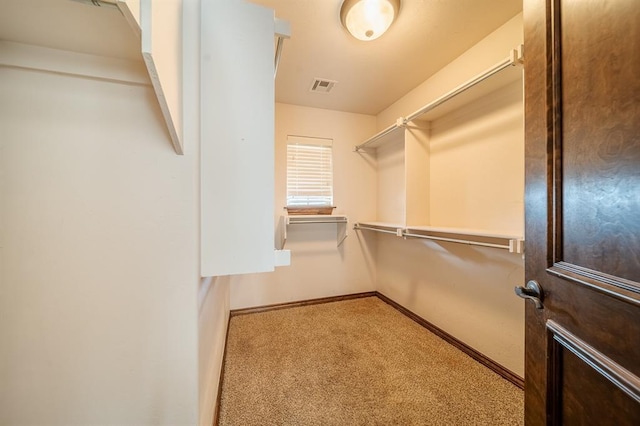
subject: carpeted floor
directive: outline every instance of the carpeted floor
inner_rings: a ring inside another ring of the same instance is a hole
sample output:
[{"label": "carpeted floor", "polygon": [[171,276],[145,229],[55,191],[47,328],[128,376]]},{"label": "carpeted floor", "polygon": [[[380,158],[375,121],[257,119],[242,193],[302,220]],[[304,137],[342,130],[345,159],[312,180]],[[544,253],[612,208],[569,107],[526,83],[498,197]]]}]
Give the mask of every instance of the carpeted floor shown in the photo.
[{"label": "carpeted floor", "polygon": [[523,391],[439,338],[376,297],[358,299],[237,316],[232,317],[230,323],[219,420],[220,425],[490,425],[523,425]]}]

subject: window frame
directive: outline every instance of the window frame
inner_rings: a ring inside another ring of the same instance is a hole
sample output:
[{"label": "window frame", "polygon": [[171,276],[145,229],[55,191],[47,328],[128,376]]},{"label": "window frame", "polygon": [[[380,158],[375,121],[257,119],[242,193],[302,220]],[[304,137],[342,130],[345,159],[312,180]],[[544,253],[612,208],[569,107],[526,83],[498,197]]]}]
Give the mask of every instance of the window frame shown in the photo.
[{"label": "window frame", "polygon": [[[333,139],[292,135],[288,135],[286,147],[286,207],[297,208],[329,207],[333,206],[334,200]],[[306,156],[306,161],[298,158],[293,163],[291,155]],[[324,179],[328,180],[328,184],[320,181]],[[301,167],[307,169],[302,171]]]}]

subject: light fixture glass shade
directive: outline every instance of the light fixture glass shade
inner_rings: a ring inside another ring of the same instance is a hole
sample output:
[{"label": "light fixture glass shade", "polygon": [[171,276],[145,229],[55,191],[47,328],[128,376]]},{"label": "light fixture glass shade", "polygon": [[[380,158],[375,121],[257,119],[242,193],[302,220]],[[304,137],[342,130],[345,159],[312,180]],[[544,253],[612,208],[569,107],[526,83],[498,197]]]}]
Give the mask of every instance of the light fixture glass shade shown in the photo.
[{"label": "light fixture glass shade", "polygon": [[376,39],[382,35],[390,27],[398,13],[400,4],[400,0],[345,0],[342,5],[340,14],[342,23],[349,32],[356,38],[360,40],[367,41]]}]

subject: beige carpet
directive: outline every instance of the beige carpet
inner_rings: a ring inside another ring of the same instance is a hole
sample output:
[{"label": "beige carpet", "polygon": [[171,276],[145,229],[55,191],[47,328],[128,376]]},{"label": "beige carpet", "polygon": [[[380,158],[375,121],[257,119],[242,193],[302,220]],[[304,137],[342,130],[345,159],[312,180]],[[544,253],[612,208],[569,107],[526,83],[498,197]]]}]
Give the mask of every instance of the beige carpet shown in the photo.
[{"label": "beige carpet", "polygon": [[235,316],[230,321],[219,421],[220,425],[517,425],[523,424],[523,391],[445,342],[376,297],[359,299]]}]

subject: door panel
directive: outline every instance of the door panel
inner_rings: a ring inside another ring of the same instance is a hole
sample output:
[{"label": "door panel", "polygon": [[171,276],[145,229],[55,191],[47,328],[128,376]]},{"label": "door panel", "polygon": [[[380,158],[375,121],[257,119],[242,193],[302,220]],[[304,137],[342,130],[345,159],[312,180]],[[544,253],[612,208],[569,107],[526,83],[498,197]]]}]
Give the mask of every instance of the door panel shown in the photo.
[{"label": "door panel", "polygon": [[[554,424],[600,424],[631,425],[640,395],[640,389],[635,376],[610,359],[604,356],[589,345],[553,321],[548,321],[547,326],[552,364],[558,370],[549,372],[550,386],[548,403]],[[606,394],[606,398],[592,397]],[[586,395],[587,391],[594,396]]]},{"label": "door panel", "polygon": [[525,0],[524,14],[525,36],[526,232],[527,243],[526,279],[538,281],[543,290],[543,310],[528,303],[526,310],[525,411],[527,424],[640,424],[640,55],[640,1],[630,0]]},{"label": "door panel", "polygon": [[553,100],[557,120],[554,141],[562,158],[556,160],[561,168],[562,183],[556,189],[562,205],[556,226],[564,228],[557,243],[562,250],[557,251],[565,262],[629,280],[640,281],[640,251],[628,252],[630,247],[640,247],[640,236],[636,231],[640,209],[640,147],[638,129],[638,104],[640,100],[640,61],[631,58],[637,56],[640,37],[640,9],[635,1],[622,0],[604,1],[563,0],[551,5],[554,44],[553,50],[552,79],[558,82],[554,87]]}]

